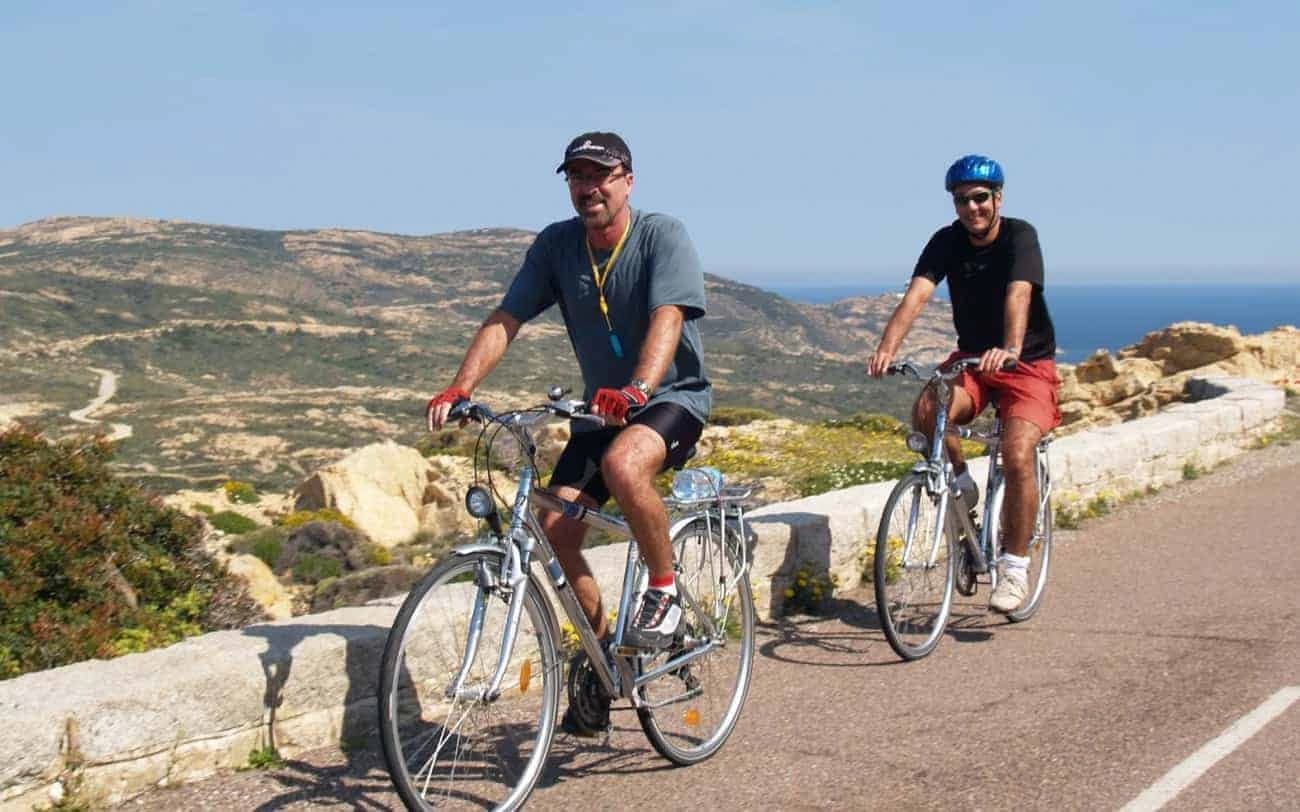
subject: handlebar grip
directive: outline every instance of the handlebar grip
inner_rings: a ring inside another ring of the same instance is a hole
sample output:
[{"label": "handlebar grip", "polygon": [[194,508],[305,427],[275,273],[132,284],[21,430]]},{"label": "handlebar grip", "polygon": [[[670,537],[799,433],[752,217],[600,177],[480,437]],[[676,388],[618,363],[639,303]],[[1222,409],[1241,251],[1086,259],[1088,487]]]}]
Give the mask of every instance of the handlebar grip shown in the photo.
[{"label": "handlebar grip", "polygon": [[462,399],[454,403],[448,413],[448,420],[472,419],[476,420],[481,417],[476,404],[467,399]]}]

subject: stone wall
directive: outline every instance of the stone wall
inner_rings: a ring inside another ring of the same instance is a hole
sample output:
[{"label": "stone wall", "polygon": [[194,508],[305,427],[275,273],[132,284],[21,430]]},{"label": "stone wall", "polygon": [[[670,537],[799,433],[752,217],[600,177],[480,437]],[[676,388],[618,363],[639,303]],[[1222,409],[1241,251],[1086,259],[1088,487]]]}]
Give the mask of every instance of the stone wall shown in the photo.
[{"label": "stone wall", "polygon": [[[48,804],[74,776],[88,795],[104,802],[119,802],[151,787],[200,779],[221,769],[245,765],[252,750],[272,744],[285,756],[328,744],[348,744],[370,735],[375,723],[378,661],[399,598],[363,607],[345,609],[197,637],[162,650],[73,665],[0,682],[0,812]],[[1271,429],[1286,404],[1283,391],[1245,378],[1192,379],[1185,384],[1188,399],[1152,416],[1065,436],[1053,444],[1052,463],[1057,499],[1084,498],[1105,490],[1128,492],[1181,479],[1186,463],[1207,467],[1244,451],[1255,437]],[[762,617],[779,613],[782,592],[802,562],[854,584],[860,575],[859,556],[873,533],[892,483],[879,483],[764,507],[751,514],[757,537],[752,576]],[[618,590],[625,550],[615,546],[593,550],[590,557],[606,595]],[[984,475],[982,459],[971,464],[977,479]]]}]

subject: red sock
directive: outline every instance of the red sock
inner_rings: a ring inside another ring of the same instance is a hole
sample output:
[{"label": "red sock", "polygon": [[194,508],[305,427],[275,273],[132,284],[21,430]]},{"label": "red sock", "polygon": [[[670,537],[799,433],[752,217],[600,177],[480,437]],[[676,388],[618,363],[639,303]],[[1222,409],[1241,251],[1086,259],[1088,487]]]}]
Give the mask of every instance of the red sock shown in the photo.
[{"label": "red sock", "polygon": [[648,583],[649,587],[655,589],[672,594],[676,594],[675,583],[675,577],[671,574],[660,578],[651,577]]}]

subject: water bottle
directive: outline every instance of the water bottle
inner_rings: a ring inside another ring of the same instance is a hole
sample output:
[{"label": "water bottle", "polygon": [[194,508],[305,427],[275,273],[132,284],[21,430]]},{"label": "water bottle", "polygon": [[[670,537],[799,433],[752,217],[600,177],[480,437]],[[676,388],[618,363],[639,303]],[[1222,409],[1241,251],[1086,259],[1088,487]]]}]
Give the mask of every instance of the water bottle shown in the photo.
[{"label": "water bottle", "polygon": [[710,467],[687,468],[674,475],[672,486],[672,496],[679,501],[693,501],[717,499],[723,486],[723,475],[718,469]]}]

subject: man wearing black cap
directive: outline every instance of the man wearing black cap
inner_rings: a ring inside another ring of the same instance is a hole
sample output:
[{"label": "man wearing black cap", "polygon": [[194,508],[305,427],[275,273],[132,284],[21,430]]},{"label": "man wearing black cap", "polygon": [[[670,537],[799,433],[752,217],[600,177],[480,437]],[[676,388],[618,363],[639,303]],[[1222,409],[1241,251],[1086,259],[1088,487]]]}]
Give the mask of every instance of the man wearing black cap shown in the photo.
[{"label": "man wearing black cap", "polygon": [[[564,174],[577,217],[551,224],[536,237],[504,299],[478,331],[450,387],[429,401],[429,430],[441,428],[453,404],[467,397],[497,363],[522,324],[558,303],[581,371],[591,411],[606,418],[605,428],[578,421],[547,486],[558,496],[597,508],[613,496],[625,515],[649,569],[649,583],[625,636],[626,644],[651,650],[669,646],[681,615],[674,579],[666,511],[652,483],[656,474],[687,459],[711,409],[711,385],[704,373],[698,320],[706,311],[701,263],[682,224],[669,216],[635,210],[628,203],[634,180],[630,151],[622,138],[611,132],[588,132],[570,141],[557,172]],[[599,590],[580,549],[587,526],[558,514],[545,513],[542,524],[595,632],[603,637],[608,632]]]}]

